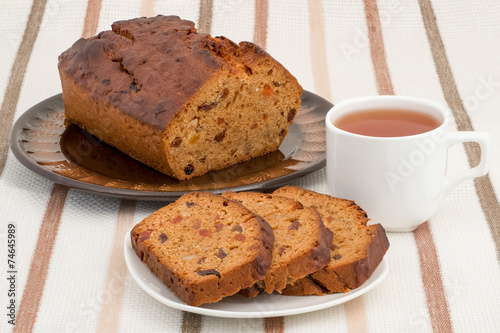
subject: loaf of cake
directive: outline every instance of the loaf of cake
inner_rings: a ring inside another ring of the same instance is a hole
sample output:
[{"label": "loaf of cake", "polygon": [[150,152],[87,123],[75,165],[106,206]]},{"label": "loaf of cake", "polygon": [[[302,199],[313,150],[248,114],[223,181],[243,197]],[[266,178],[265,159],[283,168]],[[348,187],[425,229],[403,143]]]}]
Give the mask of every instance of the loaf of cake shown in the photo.
[{"label": "loaf of cake", "polygon": [[333,233],[324,226],[319,214],[314,208],[306,208],[298,201],[288,198],[273,195],[254,192],[236,192],[226,191],[222,196],[239,202],[251,211],[266,220],[273,229],[274,239],[273,259],[270,270],[264,279],[250,288],[239,292],[245,296],[252,297],[263,291],[267,293],[280,292],[289,284],[293,284],[297,280],[317,271],[330,262],[330,249]]},{"label": "loaf of cake", "polygon": [[389,247],[389,243],[384,229],[380,224],[366,225],[369,220],[366,213],[352,201],[338,198],[293,186],[285,186],[273,192],[273,195],[288,197],[301,202],[304,206],[316,208],[320,214],[324,223],[334,234],[331,252],[331,260],[328,265],[314,273],[287,286],[282,293],[286,295],[321,295],[339,292],[346,292],[362,285],[371,275],[380,263]]},{"label": "loaf of cake", "polygon": [[267,222],[240,204],[217,195],[206,192],[193,192],[184,195],[174,202],[153,213],[135,226],[131,232],[131,243],[137,255],[164,284],[185,303],[196,306],[206,303],[216,302],[225,297],[236,293],[241,289],[249,287],[261,280],[268,274],[271,265],[274,237],[272,229]]},{"label": "loaf of cake", "polygon": [[198,33],[193,22],[174,16],[160,16],[113,22],[112,30],[104,31],[93,37],[79,40],[59,56],[58,67],[62,84],[62,95],[67,119],[130,156],[157,170],[180,180],[187,179],[277,150],[285,137],[299,107],[302,88],[297,81],[283,66],[260,47],[250,42],[235,43],[224,37],[213,37],[204,33]]}]

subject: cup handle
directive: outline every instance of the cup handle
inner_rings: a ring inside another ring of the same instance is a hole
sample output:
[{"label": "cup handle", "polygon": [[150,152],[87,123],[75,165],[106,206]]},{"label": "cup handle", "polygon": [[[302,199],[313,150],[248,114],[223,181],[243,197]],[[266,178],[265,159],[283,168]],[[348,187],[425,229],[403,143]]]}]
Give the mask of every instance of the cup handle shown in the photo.
[{"label": "cup handle", "polygon": [[471,142],[475,142],[479,144],[481,151],[480,163],[473,168],[461,172],[451,177],[448,177],[444,186],[444,196],[446,196],[459,184],[466,180],[487,174],[489,167],[489,160],[490,138],[489,133],[483,132],[462,131],[458,132],[452,132],[447,134],[446,143],[449,148],[458,143]]}]

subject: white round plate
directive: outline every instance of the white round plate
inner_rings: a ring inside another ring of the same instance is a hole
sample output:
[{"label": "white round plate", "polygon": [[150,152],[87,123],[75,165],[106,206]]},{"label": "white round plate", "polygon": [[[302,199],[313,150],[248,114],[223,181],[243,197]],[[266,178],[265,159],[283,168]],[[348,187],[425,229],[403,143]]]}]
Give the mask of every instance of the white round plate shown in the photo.
[{"label": "white round plate", "polygon": [[197,307],[185,304],[164,285],[136,255],[131,245],[130,232],[127,232],[124,241],[124,251],[125,259],[129,272],[142,289],[159,301],[173,308],[198,314],[217,317],[238,318],[260,318],[293,315],[310,312],[338,305],[346,302],[364,294],[380,283],[386,276],[388,272],[388,265],[385,258],[367,281],[360,287],[349,292],[341,294],[332,294],[321,296],[286,296],[278,294],[262,294],[254,298],[248,298],[238,295],[229,296],[216,303],[207,304]]}]

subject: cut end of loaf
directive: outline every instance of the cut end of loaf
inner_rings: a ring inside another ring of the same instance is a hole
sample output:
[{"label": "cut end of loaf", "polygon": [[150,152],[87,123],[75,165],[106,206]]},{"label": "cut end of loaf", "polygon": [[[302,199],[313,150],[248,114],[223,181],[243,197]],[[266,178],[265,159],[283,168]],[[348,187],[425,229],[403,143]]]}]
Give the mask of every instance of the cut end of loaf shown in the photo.
[{"label": "cut end of loaf", "polygon": [[[164,141],[168,161],[176,178],[187,179],[240,162],[277,150],[286,136],[300,105],[300,97],[302,89],[291,75],[258,46],[244,42],[239,47],[231,44],[233,51],[223,57],[230,66],[222,66],[185,105],[169,124],[165,132]],[[214,43],[225,50],[229,49],[226,39],[214,39]]]}]

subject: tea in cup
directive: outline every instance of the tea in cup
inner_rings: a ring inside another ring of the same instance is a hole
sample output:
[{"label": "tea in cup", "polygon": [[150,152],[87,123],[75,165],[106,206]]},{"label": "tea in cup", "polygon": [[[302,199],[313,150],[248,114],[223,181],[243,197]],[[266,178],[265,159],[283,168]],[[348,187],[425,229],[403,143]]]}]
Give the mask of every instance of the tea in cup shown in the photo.
[{"label": "tea in cup", "polygon": [[[450,111],[436,102],[418,98],[401,96],[371,96],[346,100],[334,106],[326,116],[327,163],[326,168],[328,188],[332,195],[354,201],[365,211],[372,222],[382,224],[387,231],[411,231],[427,220],[437,211],[440,201],[457,185],[465,180],[484,175],[488,172],[489,134],[481,132],[457,132],[449,128]],[[465,142],[477,142],[481,149],[481,162],[476,166],[451,177],[446,175],[448,149],[455,144]]]}]

